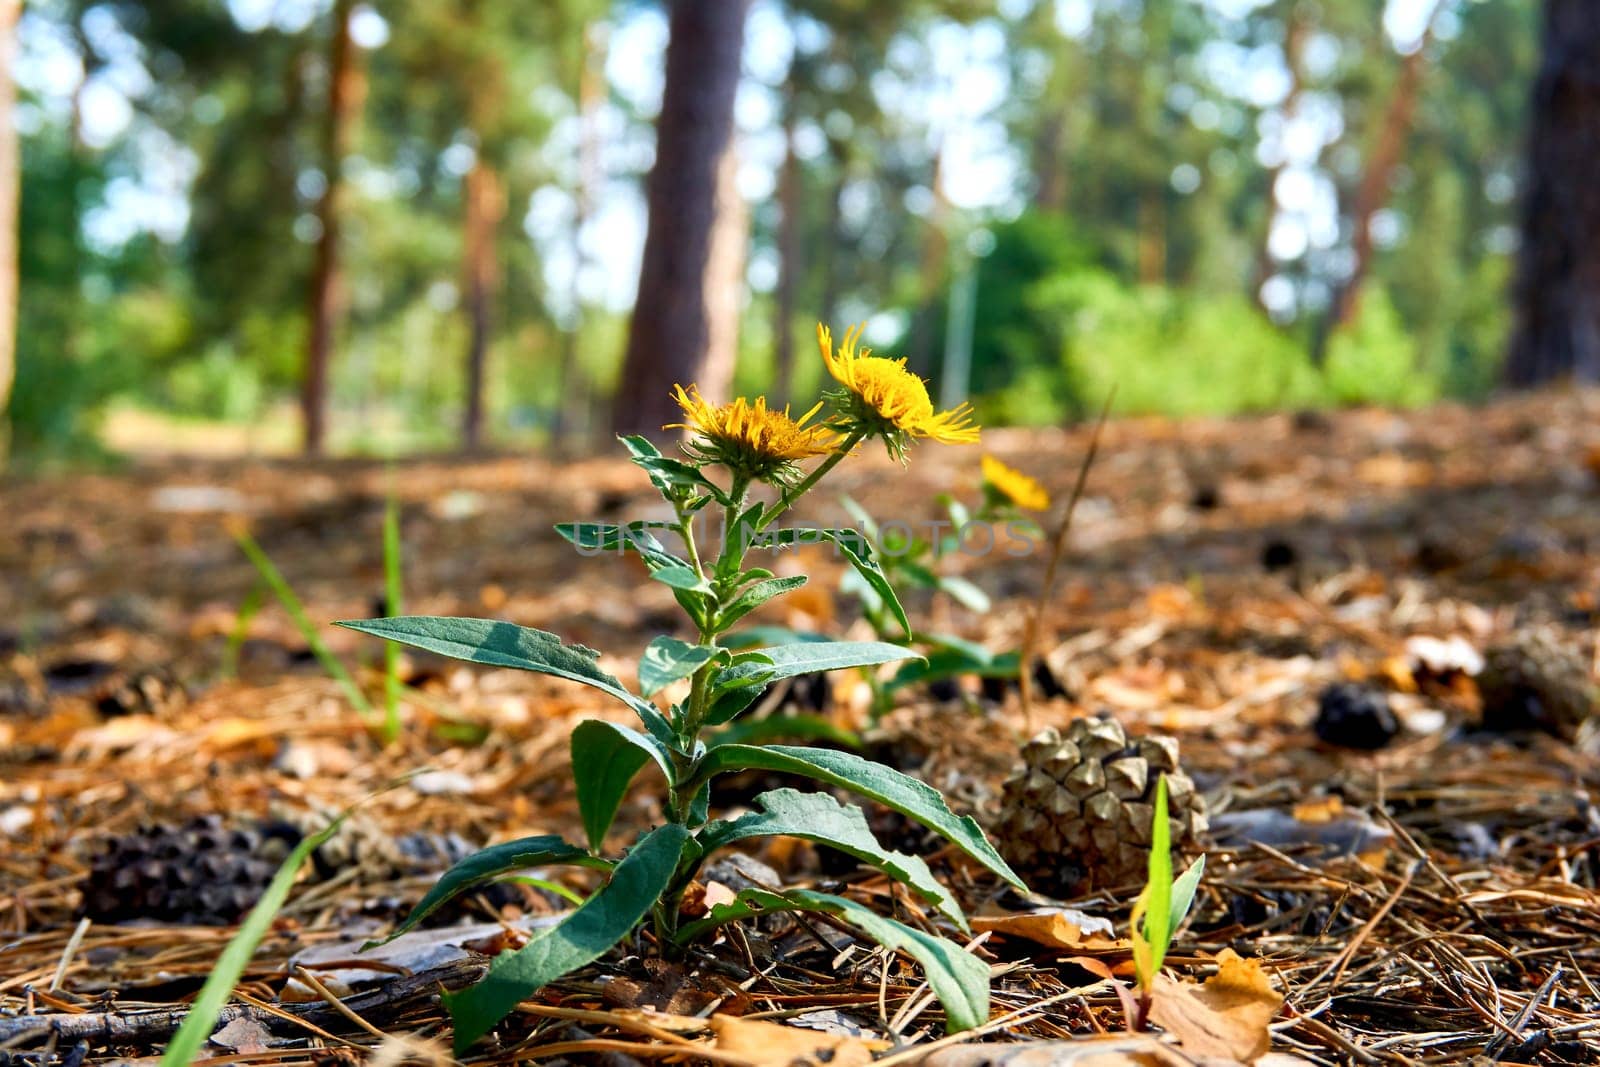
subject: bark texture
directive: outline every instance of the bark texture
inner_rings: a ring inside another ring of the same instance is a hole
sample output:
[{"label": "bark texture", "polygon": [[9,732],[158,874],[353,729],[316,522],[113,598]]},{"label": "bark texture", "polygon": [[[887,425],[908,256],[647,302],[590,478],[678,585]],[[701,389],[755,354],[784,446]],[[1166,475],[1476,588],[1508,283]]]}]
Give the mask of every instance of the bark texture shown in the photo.
[{"label": "bark texture", "polygon": [[464,268],[469,337],[466,365],[466,398],[462,428],[463,448],[470,451],[481,447],[485,401],[484,397],[487,359],[492,329],[494,299],[500,280],[499,263],[495,247],[496,232],[505,212],[505,193],[498,174],[492,166],[480,159],[464,178]]},{"label": "bark texture", "polygon": [[1600,176],[1600,5],[1593,0],[1546,0],[1542,68],[1534,86],[1519,271],[1515,289],[1516,323],[1504,371],[1505,383],[1518,388],[1556,380],[1600,381]]},{"label": "bark texture", "polygon": [[707,312],[718,212],[734,208],[730,198],[719,195],[719,175],[733,146],[733,106],[739,79],[744,25],[750,0],[675,0],[671,7],[663,103],[657,123],[656,157],[648,183],[648,226],[641,267],[639,292],[631,324],[623,374],[612,417],[613,429],[624,433],[657,432],[678,413],[669,395],[673,384],[696,381],[709,399],[723,395],[731,382],[707,377],[713,333]]},{"label": "bark texture", "polygon": [[19,139],[15,123],[11,118],[15,108],[16,88],[12,73],[16,54],[16,31],[21,9],[21,0],[0,0],[0,116],[5,118],[0,123],[0,461],[6,456],[7,436],[5,415],[14,378],[19,279],[18,240],[21,159]]},{"label": "bark texture", "polygon": [[325,444],[329,368],[338,320],[342,314],[344,299],[339,253],[344,187],[341,172],[343,159],[348,154],[363,92],[362,77],[350,26],[355,0],[336,0],[329,52],[329,95],[322,133],[320,158],[326,183],[316,211],[320,225],[308,301],[308,333],[301,394],[304,450],[309,454],[321,453]]}]

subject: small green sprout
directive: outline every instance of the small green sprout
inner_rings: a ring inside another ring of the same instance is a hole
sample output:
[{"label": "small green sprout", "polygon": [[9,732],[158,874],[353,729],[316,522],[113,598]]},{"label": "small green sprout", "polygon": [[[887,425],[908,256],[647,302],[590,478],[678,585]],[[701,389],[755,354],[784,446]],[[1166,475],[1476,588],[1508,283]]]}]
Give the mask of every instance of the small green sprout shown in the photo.
[{"label": "small green sprout", "polygon": [[1148,880],[1133,908],[1130,925],[1138,990],[1147,1003],[1156,976],[1161,968],[1174,936],[1188,913],[1204,870],[1204,854],[1181,875],[1174,879],[1172,874],[1170,829],[1166,780],[1163,775],[1156,784]]}]

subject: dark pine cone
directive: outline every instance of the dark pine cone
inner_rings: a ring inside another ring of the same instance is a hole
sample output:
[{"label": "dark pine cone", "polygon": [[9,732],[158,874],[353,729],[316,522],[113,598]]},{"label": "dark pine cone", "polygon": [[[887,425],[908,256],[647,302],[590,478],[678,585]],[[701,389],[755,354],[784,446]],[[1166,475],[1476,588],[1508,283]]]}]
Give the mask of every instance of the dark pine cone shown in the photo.
[{"label": "dark pine cone", "polygon": [[1313,729],[1318,738],[1329,745],[1371,751],[1383,748],[1400,732],[1400,724],[1383,692],[1352,683],[1336,683],[1323,690],[1319,697],[1318,712]]},{"label": "dark pine cone", "polygon": [[134,832],[109,839],[94,857],[83,891],[83,915],[108,924],[141,918],[194,925],[227,925],[237,921],[255,904],[299,836],[293,830],[228,829],[217,815],[208,815],[181,825],[145,826]]},{"label": "dark pine cone", "polygon": [[1533,629],[1487,651],[1484,667],[1477,680],[1482,699],[1482,726],[1487,730],[1501,732],[1540,730],[1568,740],[1575,739],[1584,723],[1596,713],[1596,694],[1585,657],[1547,632]]}]

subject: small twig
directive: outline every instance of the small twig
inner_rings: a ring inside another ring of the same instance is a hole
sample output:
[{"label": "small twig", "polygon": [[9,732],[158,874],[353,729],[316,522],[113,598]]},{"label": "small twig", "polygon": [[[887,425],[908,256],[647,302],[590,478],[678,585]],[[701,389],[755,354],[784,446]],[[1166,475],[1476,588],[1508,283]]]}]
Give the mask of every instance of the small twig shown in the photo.
[{"label": "small twig", "polygon": [[1116,391],[1114,386],[1106,397],[1082,463],[1079,468],[1075,484],[1062,519],[1053,536],[1044,579],[1031,616],[1025,630],[1019,657],[1019,683],[1025,730],[1031,734],[1033,722],[1033,702],[1032,667],[1044,615],[1048,608],[1076,508],[1083,494],[1088,474],[1097,455],[1101,437]]},{"label": "small twig", "polygon": [[48,988],[48,992],[55,992],[60,989],[68,968],[91,924],[91,919],[85,915],[77,924],[64,949]]},{"label": "small twig", "polygon": [[339,1014],[362,1030],[382,1040],[387,1036],[384,1032],[371,1024],[347,1006],[320,981],[304,967],[296,965],[292,972]]}]

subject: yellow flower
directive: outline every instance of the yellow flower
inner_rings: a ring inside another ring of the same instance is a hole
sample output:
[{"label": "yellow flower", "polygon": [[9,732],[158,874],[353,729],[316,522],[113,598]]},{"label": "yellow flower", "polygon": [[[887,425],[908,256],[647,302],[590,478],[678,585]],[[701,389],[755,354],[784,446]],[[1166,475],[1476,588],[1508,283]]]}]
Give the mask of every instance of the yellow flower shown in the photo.
[{"label": "yellow flower", "polygon": [[1047,492],[1037,480],[1008,466],[993,456],[985,454],[982,458],[982,476],[986,488],[1003,500],[1023,509],[1042,511],[1049,509],[1050,498]]},{"label": "yellow flower", "polygon": [[751,402],[742,397],[720,406],[704,400],[694,384],[686,390],[680,384],[673,394],[687,421],[663,427],[687,429],[699,437],[684,448],[698,459],[723,464],[736,473],[752,479],[785,482],[797,472],[796,463],[805,459],[830,454],[840,442],[836,433],[823,425],[805,425],[821,408],[820,402],[798,419],[790,418],[787,406],[783,411],[769,410],[764,396]]},{"label": "yellow flower", "polygon": [[817,331],[820,351],[830,375],[844,388],[840,396],[845,406],[841,428],[882,436],[894,454],[903,455],[905,444],[913,438],[928,438],[942,443],[961,444],[978,442],[980,430],[972,421],[972,410],[967,403],[945,412],[935,412],[924,381],[905,367],[906,360],[870,356],[870,349],[857,349],[863,325],[847,331],[835,355],[830,330],[819,322]]}]

